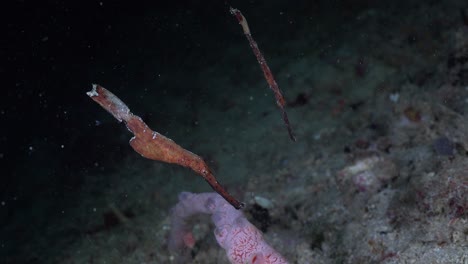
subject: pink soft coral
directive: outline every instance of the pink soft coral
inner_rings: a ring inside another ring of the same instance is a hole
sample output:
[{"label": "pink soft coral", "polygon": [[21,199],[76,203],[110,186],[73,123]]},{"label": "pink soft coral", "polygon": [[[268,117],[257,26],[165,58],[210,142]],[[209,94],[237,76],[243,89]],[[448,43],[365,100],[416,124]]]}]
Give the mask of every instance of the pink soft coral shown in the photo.
[{"label": "pink soft coral", "polygon": [[179,194],[179,203],[172,209],[171,216],[171,231],[169,243],[170,248],[174,249],[191,245],[191,233],[190,228],[187,224],[187,219],[191,216],[198,213],[212,214],[212,219],[216,227],[215,232],[215,236],[220,246],[224,248],[231,263],[236,264],[243,264],[247,263],[258,264],[279,264],[288,263],[284,257],[283,257],[264,241],[262,234],[257,228],[248,221],[240,210],[237,210],[225,201],[221,196],[216,193],[205,193],[197,194],[186,192]]}]

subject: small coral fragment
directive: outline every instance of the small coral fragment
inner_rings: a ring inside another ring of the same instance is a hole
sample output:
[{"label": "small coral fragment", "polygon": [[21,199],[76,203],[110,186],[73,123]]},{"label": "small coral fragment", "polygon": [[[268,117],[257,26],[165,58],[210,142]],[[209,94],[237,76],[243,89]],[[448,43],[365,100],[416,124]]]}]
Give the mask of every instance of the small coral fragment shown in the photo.
[{"label": "small coral fragment", "polygon": [[384,185],[397,176],[398,172],[396,165],[390,159],[378,156],[370,156],[357,161],[338,172],[338,181],[340,185],[348,186],[348,183],[352,183],[356,190],[363,192],[371,192],[371,193],[379,191]]}]

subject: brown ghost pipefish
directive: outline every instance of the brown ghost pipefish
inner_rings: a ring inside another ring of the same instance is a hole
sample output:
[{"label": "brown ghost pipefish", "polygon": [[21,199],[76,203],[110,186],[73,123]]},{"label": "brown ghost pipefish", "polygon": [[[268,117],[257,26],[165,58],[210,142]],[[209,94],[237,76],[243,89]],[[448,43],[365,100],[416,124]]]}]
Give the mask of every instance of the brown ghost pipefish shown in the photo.
[{"label": "brown ghost pipefish", "polygon": [[134,134],[129,143],[134,150],[145,158],[163,162],[177,164],[181,166],[190,168],[205,179],[211,187],[236,209],[244,208],[245,204],[240,202],[227,192],[222,185],[218,182],[208,166],[201,157],[183,148],[170,139],[150,129],[139,116],[133,115],[127,105],[111,92],[99,85],[93,83],[93,88],[87,95],[114,116],[120,122],[124,122],[129,130]]},{"label": "brown ghost pipefish", "polygon": [[235,16],[239,23],[242,27],[243,31],[258,62],[264,74],[264,76],[270,88],[273,92],[276,100],[277,105],[280,109],[284,123],[288,131],[291,140],[296,141],[296,139],[291,126],[286,112],[284,108],[286,103],[284,98],[278,85],[275,80],[273,75],[263,55],[259,49],[257,44],[251,35],[249,27],[246,19],[239,10],[231,7],[230,10],[231,14]]}]

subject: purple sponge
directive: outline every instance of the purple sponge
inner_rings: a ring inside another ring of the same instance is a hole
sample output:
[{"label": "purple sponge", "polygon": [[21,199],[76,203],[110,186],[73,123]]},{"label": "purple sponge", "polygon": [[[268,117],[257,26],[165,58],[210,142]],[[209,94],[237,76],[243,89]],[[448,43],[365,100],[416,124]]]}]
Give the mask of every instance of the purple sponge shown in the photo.
[{"label": "purple sponge", "polygon": [[288,263],[284,258],[263,240],[262,233],[253,225],[248,221],[240,210],[236,210],[233,206],[229,204],[217,193],[204,193],[196,194],[188,192],[182,192],[179,196],[179,203],[171,210],[171,230],[169,242],[169,248],[173,250],[193,246],[194,242],[190,226],[188,226],[187,221],[190,216],[200,213],[211,214],[212,220],[216,227],[214,234],[220,246],[225,249],[229,260],[234,264],[243,264],[247,263],[258,264],[273,264]]}]

